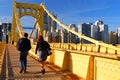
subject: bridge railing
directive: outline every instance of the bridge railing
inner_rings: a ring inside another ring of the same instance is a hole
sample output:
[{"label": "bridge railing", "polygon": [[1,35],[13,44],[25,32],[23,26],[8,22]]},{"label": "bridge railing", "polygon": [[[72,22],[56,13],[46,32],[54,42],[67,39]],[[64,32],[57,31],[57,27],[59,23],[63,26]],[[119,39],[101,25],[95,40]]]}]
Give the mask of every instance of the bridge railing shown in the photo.
[{"label": "bridge railing", "polygon": [[[119,48],[112,45],[110,45],[101,41],[99,41],[84,35],[77,32],[71,29],[67,26],[65,25],[52,15],[43,4],[39,5],[42,6],[42,7],[44,10],[48,15],[49,16],[53,19],[51,20],[53,20],[59,25],[63,28],[70,32],[74,34],[80,38],[84,39],[91,42],[91,43],[95,44],[99,51],[99,47],[101,46],[102,47],[106,47],[106,49],[109,49],[115,50],[116,54],[118,53],[116,52],[120,52],[120,49]],[[108,50],[106,50],[106,51],[107,51]]]},{"label": "bridge railing", "polygon": [[[35,6],[37,6],[37,10],[39,6],[40,10],[46,12],[49,17],[59,25],[63,28],[70,32],[74,34],[80,38],[84,39],[96,45],[95,47],[91,47],[96,50],[96,48],[98,52],[101,48],[102,50],[102,47],[106,47],[103,49],[107,49],[104,51],[108,52],[107,51],[109,52],[111,50],[115,50],[115,52],[116,54],[120,52],[120,49],[119,48],[112,45],[107,44],[101,41],[98,41],[89,37],[82,35],[84,34],[79,34],[79,33],[71,29],[67,26],[65,25],[61,22],[49,12],[47,8],[42,4],[38,5]],[[15,20],[17,20],[15,22],[17,27],[19,31],[19,34],[22,38],[24,31],[21,24],[20,23],[20,18],[18,17],[20,17],[17,12],[17,7],[19,6],[20,8],[20,4],[22,7],[22,5],[26,6],[25,5],[24,3],[18,3],[14,2],[13,13],[14,14],[13,19],[16,18]],[[34,4],[29,4],[29,8],[30,7]],[[33,10],[32,8],[30,12],[34,13],[33,12]],[[41,26],[38,27],[43,28]],[[26,15],[28,15],[27,12]],[[29,15],[33,16],[30,14],[29,14]],[[22,9],[21,7],[20,10]],[[38,14],[37,16],[39,16]],[[41,17],[43,17],[42,15]],[[43,24],[42,22],[41,24]],[[84,46],[85,48],[85,45]]]},{"label": "bridge railing", "polygon": [[[59,70],[67,70],[81,77],[86,79],[87,80],[114,80],[115,77],[117,79],[115,80],[119,80],[120,78],[119,76],[112,74],[119,74],[120,69],[118,68],[120,65],[119,66],[120,60],[120,52],[110,48],[107,48],[103,46],[99,46],[99,47],[93,44],[79,44],[63,43],[50,43],[50,45],[52,49],[52,55],[48,57],[47,61],[52,64],[54,64],[60,67],[61,69]],[[36,54],[35,53],[36,44],[32,44],[32,49],[28,52],[30,53],[28,54],[36,59],[38,59],[38,55]],[[120,46],[113,46],[119,48]],[[112,46],[110,43],[109,46]],[[100,75],[103,74],[105,75]],[[112,76],[109,76],[110,75]],[[106,79],[103,79],[104,78]]]},{"label": "bridge railing", "polygon": [[[51,47],[65,49],[73,50],[77,50],[80,51],[78,50],[82,51],[93,52],[98,52],[96,53],[100,52],[98,53],[112,54],[120,54],[120,51],[118,50],[113,49],[108,47],[102,46],[98,46],[94,44],[79,44],[65,43],[51,43]],[[110,46],[114,46],[112,44],[108,44]],[[119,48],[119,46],[115,46],[113,47]]]},{"label": "bridge railing", "polygon": [[[54,53],[48,58],[47,62],[48,61],[51,63],[53,63],[58,66],[61,67],[62,70],[68,70],[80,76],[81,76],[87,80],[103,80],[103,78],[105,78],[104,80],[118,80],[120,79],[119,75],[120,71],[119,65],[120,67],[120,62],[119,58],[120,50],[119,46],[115,46],[99,41],[93,39],[83,35],[71,29],[66,26],[52,15],[45,7],[42,3],[40,6],[48,15],[54,21],[62,27],[68,31],[76,35],[80,38],[87,40],[95,44],[80,44],[62,43],[50,43],[52,49],[52,53]],[[19,30],[19,34],[22,36],[23,36],[23,32],[18,15],[16,11],[16,5],[18,4],[15,4],[15,8],[14,12],[15,12],[14,18],[16,18],[15,24],[16,23]],[[38,56],[38,55],[35,54],[35,50],[36,44],[32,44],[32,49],[29,51],[30,55],[34,56],[37,60]],[[113,75],[114,74],[116,75]]]},{"label": "bridge railing", "polygon": [[[97,46],[93,44],[75,44],[65,43],[67,44],[59,43],[50,43],[50,45],[52,49],[52,55],[48,57],[47,61],[52,64],[54,64],[60,67],[59,71],[60,70],[67,70],[79,76],[80,77],[85,78],[85,80],[114,80],[115,77],[117,79],[115,80],[119,80],[120,78],[118,75],[112,75],[115,74],[119,74],[120,69],[118,68],[120,65],[119,66],[120,61],[119,52],[118,50],[116,55],[116,51],[114,49],[103,47],[105,46],[100,46],[99,48],[95,47]],[[35,58],[38,59],[38,55],[36,53],[35,55],[35,50],[36,44],[34,44],[33,46],[32,44],[32,48],[29,52],[29,56],[30,55]],[[118,47],[120,46],[116,46],[114,47]],[[105,75],[102,75],[103,74]],[[109,76],[110,75],[112,76]],[[106,79],[103,79],[104,78]]]},{"label": "bridge railing", "polygon": [[6,46],[6,42],[0,42],[0,60],[2,56],[3,58],[3,55],[5,51]]},{"label": "bridge railing", "polygon": [[0,65],[1,63],[0,68],[0,73],[1,75],[2,66],[4,57],[6,46],[6,42],[0,42]]}]

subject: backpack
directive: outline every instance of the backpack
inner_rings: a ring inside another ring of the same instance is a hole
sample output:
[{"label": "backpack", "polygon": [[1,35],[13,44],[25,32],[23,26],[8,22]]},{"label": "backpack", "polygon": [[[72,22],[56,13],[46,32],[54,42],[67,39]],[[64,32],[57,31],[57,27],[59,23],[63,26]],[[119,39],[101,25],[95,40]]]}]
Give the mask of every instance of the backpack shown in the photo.
[{"label": "backpack", "polygon": [[26,38],[22,38],[17,42],[17,46],[16,46],[19,51],[29,51],[31,48],[30,40],[29,40]]},{"label": "backpack", "polygon": [[17,43],[16,47],[20,52],[22,48],[20,45],[21,43],[21,39],[19,39]]}]

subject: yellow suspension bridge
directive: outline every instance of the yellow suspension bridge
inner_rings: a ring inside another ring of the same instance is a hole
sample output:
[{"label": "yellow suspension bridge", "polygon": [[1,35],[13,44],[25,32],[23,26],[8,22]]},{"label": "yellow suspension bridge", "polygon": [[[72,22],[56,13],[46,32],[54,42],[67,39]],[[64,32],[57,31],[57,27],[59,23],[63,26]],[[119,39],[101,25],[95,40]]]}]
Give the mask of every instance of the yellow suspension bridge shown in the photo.
[{"label": "yellow suspension bridge", "polygon": [[[61,22],[48,11],[44,4],[37,5],[37,4],[22,3],[14,1],[12,12],[12,30],[9,34],[9,42],[13,41],[14,39],[14,45],[10,44],[11,43],[7,44],[3,42],[0,43],[0,59],[1,63],[0,72],[0,79],[3,80],[9,79],[14,80],[21,80],[19,79],[26,80],[38,80],[87,80],[120,80],[120,50],[119,46],[114,46],[110,44],[107,44],[101,41],[96,40],[83,35],[71,29],[67,26],[65,25]],[[66,43],[50,43],[50,45],[52,49],[52,55],[48,57],[47,62],[49,63],[47,66],[47,71],[45,75],[40,75],[39,68],[41,67],[37,64],[40,63],[37,61],[38,57],[39,56],[35,54],[36,40],[31,39],[31,35],[34,33],[32,31],[28,38],[30,39],[32,43],[32,48],[29,52],[28,63],[28,73],[24,74],[19,74],[19,60],[18,58],[19,52],[15,49],[16,43],[19,39],[19,38],[23,37],[24,31],[22,26],[20,22],[20,18],[28,15],[33,17],[38,25],[39,26],[34,28],[38,29],[38,35],[45,35],[44,31],[44,12],[54,21],[60,26],[70,32],[81,38],[91,42],[92,44],[86,44],[82,43],[78,44]]]}]

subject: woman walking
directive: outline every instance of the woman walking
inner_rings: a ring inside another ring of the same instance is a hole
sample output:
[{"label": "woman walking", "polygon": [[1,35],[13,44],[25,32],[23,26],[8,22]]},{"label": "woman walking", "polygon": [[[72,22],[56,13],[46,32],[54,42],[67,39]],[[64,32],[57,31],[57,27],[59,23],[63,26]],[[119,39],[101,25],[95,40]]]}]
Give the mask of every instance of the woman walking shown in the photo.
[{"label": "woman walking", "polygon": [[45,74],[45,65],[46,63],[45,62],[47,58],[48,54],[48,50],[46,49],[50,48],[50,46],[43,38],[43,36],[40,36],[39,35],[37,44],[35,52],[36,55],[38,51],[39,59],[39,60],[41,64],[41,68],[42,70],[41,69],[42,74]]}]

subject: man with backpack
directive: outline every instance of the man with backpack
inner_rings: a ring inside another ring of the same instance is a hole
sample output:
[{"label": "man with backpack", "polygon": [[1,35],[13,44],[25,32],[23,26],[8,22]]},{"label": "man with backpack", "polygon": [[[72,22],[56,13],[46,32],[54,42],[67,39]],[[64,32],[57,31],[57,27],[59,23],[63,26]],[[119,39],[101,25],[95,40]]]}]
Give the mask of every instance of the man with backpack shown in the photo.
[{"label": "man with backpack", "polygon": [[27,58],[28,52],[31,48],[31,44],[29,39],[26,37],[28,37],[28,33],[24,33],[24,37],[20,39],[17,43],[17,48],[20,52],[20,60],[19,58],[20,62],[20,68],[21,68],[20,72],[21,74],[24,70],[24,73],[26,73],[27,62]]}]

